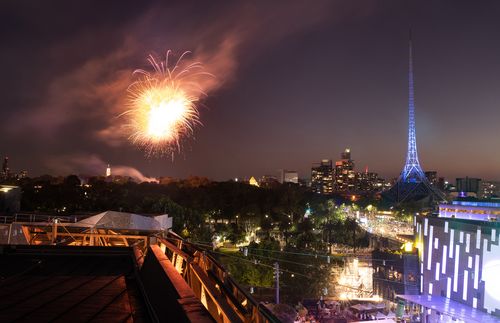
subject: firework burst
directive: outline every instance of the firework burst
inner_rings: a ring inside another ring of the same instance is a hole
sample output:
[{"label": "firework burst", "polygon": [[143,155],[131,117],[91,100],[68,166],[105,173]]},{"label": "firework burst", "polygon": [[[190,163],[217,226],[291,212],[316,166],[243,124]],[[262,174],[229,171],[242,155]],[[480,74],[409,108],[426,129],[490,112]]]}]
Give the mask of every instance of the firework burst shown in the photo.
[{"label": "firework burst", "polygon": [[206,95],[200,84],[201,78],[212,75],[204,71],[201,62],[187,63],[183,59],[191,52],[184,52],[173,65],[170,61],[172,54],[170,50],[166,54],[165,59],[160,60],[151,55],[147,58],[152,67],[152,72],[140,69],[133,72],[138,78],[128,87],[130,109],[121,115],[127,117],[127,127],[130,131],[129,136],[130,141],[145,150],[147,155],[161,155],[181,151],[181,140],[192,135],[195,127],[201,124],[197,105],[200,98]]}]

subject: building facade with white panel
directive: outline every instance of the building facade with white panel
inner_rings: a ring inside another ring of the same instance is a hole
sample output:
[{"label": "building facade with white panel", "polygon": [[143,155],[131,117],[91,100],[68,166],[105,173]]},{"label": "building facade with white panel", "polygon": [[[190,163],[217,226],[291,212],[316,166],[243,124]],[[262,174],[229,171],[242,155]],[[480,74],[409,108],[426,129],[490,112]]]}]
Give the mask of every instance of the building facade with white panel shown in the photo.
[{"label": "building facade with white panel", "polygon": [[485,221],[443,217],[415,217],[415,230],[416,244],[419,250],[420,289],[421,295],[427,295],[437,303],[456,302],[469,306],[472,312],[492,314],[492,319],[498,316],[500,320],[500,248],[499,243],[500,223],[495,221]]}]

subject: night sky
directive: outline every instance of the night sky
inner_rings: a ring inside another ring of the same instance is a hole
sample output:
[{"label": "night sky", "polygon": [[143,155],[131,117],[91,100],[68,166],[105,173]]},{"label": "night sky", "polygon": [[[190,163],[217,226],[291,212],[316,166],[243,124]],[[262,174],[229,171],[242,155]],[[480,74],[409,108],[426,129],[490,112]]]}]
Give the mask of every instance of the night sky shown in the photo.
[{"label": "night sky", "polygon": [[[424,170],[434,170],[451,180],[460,175],[500,180],[500,1],[494,1],[223,1],[170,1],[166,4],[144,1],[15,1],[0,3],[0,46],[1,82],[0,155],[7,155],[15,172],[25,168],[30,175],[79,173],[104,174],[107,162],[117,171],[139,171],[148,176],[185,177],[189,175],[201,175],[217,180],[249,176],[276,175],[280,168],[299,170],[300,177],[309,177],[311,164],[324,158],[337,159],[344,147],[350,147],[358,170],[367,167],[387,178],[398,176],[405,160],[407,129],[407,95],[408,29],[413,29],[417,135],[420,161]],[[115,117],[124,111],[126,93],[133,69],[147,67],[146,56],[151,53],[164,54],[168,48],[180,53],[188,49],[193,52],[192,58],[204,62],[206,70],[217,76],[200,108],[202,124],[174,157],[148,158],[116,131],[122,121]]]}]

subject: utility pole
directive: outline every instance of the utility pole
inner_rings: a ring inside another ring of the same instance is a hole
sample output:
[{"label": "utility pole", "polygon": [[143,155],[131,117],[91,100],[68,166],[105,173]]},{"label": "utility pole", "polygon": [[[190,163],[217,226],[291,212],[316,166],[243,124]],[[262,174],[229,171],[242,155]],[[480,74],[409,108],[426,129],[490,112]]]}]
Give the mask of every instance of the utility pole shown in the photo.
[{"label": "utility pole", "polygon": [[51,240],[52,244],[56,244],[57,234],[58,229],[58,225],[57,225],[59,220],[56,218],[55,218],[51,221],[53,222],[52,227],[52,235]]},{"label": "utility pole", "polygon": [[277,262],[276,261],[274,265],[275,277],[275,294],[276,292],[275,299],[275,303],[278,304],[280,303],[279,284],[279,274],[280,276],[279,267],[279,263]]}]

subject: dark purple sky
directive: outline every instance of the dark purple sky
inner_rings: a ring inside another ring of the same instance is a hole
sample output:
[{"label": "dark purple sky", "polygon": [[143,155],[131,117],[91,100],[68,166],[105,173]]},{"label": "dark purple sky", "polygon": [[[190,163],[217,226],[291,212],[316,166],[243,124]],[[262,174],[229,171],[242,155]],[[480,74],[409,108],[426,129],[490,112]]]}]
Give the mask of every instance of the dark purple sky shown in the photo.
[{"label": "dark purple sky", "polygon": [[[408,27],[412,25],[414,42],[417,137],[420,159],[424,170],[435,170],[450,179],[465,175],[499,180],[500,174],[500,1],[411,1],[182,1],[165,4],[143,1],[12,1],[0,3],[0,48],[1,79],[0,154],[9,156],[14,170],[27,169],[30,174],[103,173],[106,163],[153,176],[184,177],[193,174],[221,180],[233,177],[275,175],[280,168],[297,169],[302,177],[309,177],[311,164],[323,158],[338,158],[344,147],[350,147],[359,170],[366,166],[386,177],[398,176],[405,158],[407,126],[407,55]],[[150,52],[163,54],[168,49],[193,51],[193,58],[202,61],[208,71],[216,75],[217,83],[211,86],[201,111],[202,125],[184,145],[183,152],[173,159],[169,157],[146,159],[144,154],[115,133],[122,120],[115,118],[124,108],[123,100],[134,69],[147,67],[145,58]]]}]

